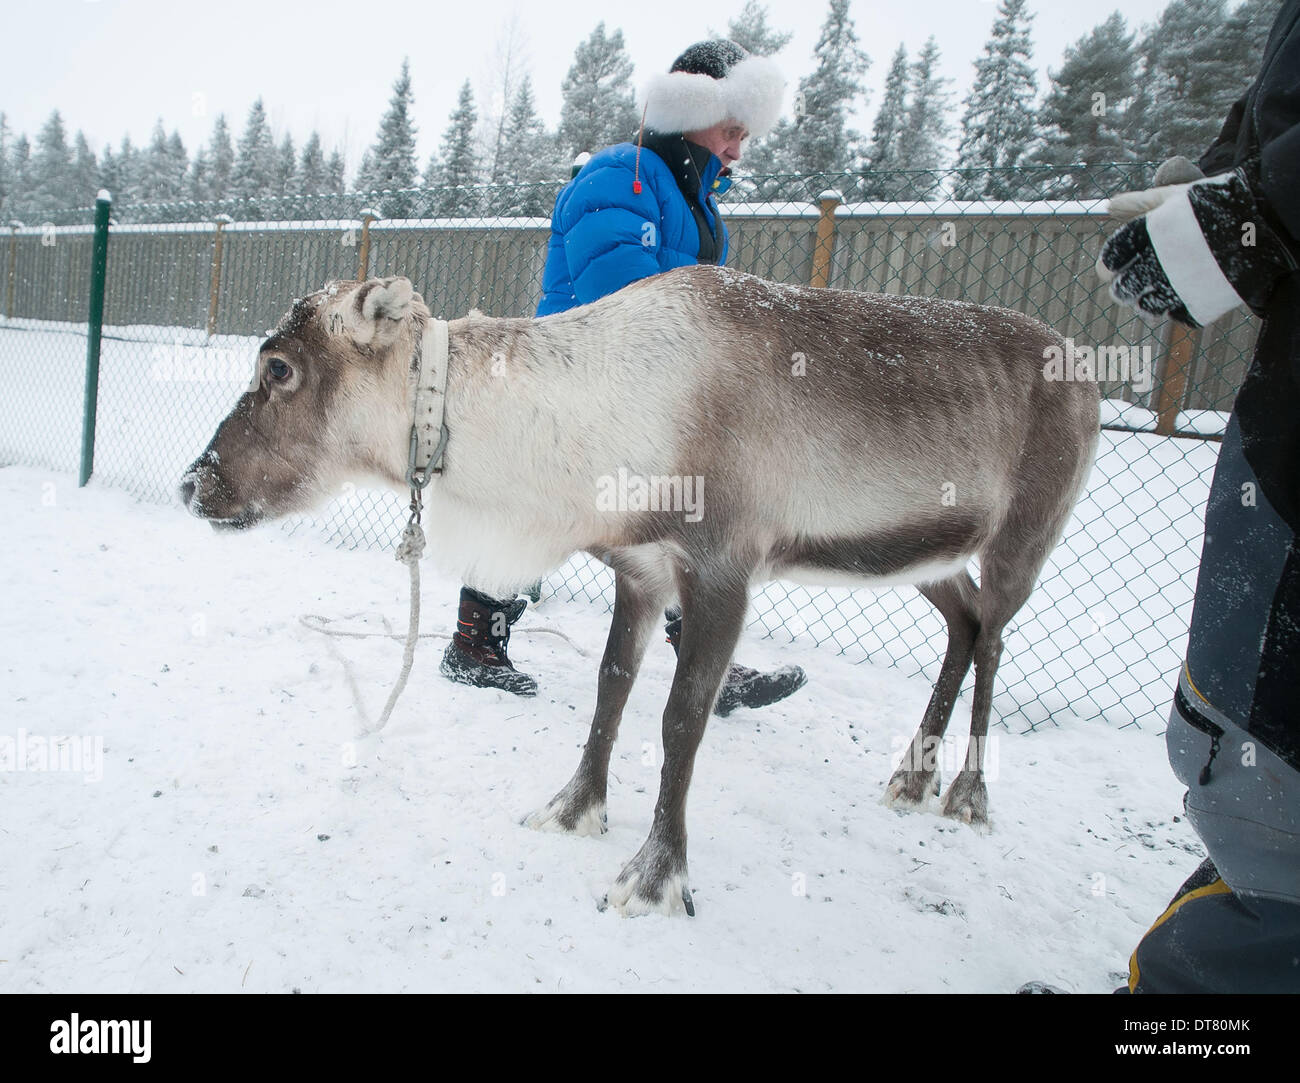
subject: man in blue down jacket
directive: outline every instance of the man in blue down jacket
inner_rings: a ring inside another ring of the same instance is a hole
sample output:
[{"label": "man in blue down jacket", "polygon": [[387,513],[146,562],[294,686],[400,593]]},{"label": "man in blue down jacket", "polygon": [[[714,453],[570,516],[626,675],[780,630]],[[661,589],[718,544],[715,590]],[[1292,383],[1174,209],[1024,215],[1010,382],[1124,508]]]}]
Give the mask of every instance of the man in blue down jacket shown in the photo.
[{"label": "man in blue down jacket", "polygon": [[1138,945],[1130,963],[1130,992],[1300,992],[1300,543],[1300,173],[1300,0],[1286,0],[1271,31],[1258,77],[1231,111],[1218,139],[1179,185],[1119,197],[1111,204],[1146,212],[1120,229],[1102,248],[1101,269],[1117,299],[1156,316],[1166,315],[1192,326],[1205,325],[1239,305],[1246,304],[1264,320],[1256,351],[1228,422],[1207,505],[1204,542],[1188,646],[1165,736],[1170,762],[1187,791],[1184,809],[1210,854]]},{"label": "man in blue down jacket", "polygon": [[[740,155],[742,139],[771,124],[754,113],[779,101],[780,77],[769,59],[747,56],[730,41],[697,43],[676,61],[670,74],[658,77],[646,91],[645,129],[639,142],[620,143],[595,154],[556,199],[538,316],[544,316],[594,301],[642,278],[688,264],[725,263],[728,236],[714,199],[731,185],[725,171]],[[733,100],[745,95],[754,98],[771,93],[773,102]],[[706,71],[726,71],[725,77],[711,76]]]},{"label": "man in blue down jacket", "polygon": [[[729,240],[714,197],[729,188],[728,168],[740,157],[743,139],[766,131],[777,121],[784,82],[773,61],[752,55],[728,40],[711,40],[691,46],[674,63],[668,73],[656,76],[644,92],[645,114],[637,142],[621,143],[595,153],[557,197],[543,278],[543,296],[536,313],[540,317],[594,301],[643,278],[686,265],[725,262]],[[537,691],[535,679],[514,669],[506,652],[509,628],[525,610],[525,600],[496,600],[466,587],[462,589],[457,630],[442,661],[441,672],[455,681],[532,696]],[[733,664],[714,710],[724,716],[737,706],[757,707],[778,701],[800,687],[807,680],[801,667],[789,666],[768,674]],[[680,611],[666,612],[668,639],[676,648],[681,628]]]}]

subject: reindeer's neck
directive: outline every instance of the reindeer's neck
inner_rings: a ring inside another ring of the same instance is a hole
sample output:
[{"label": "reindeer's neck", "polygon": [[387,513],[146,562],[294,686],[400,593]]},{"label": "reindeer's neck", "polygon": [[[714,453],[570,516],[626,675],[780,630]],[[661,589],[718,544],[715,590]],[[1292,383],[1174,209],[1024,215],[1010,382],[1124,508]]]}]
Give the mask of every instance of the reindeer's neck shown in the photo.
[{"label": "reindeer's neck", "polygon": [[480,589],[502,591],[524,585],[524,577],[539,575],[571,552],[590,543],[594,502],[588,448],[574,435],[587,406],[579,401],[581,376],[536,333],[534,320],[490,319],[476,316],[450,322],[445,420],[450,434],[442,472],[425,493],[435,557],[441,551],[449,570],[458,570]]}]

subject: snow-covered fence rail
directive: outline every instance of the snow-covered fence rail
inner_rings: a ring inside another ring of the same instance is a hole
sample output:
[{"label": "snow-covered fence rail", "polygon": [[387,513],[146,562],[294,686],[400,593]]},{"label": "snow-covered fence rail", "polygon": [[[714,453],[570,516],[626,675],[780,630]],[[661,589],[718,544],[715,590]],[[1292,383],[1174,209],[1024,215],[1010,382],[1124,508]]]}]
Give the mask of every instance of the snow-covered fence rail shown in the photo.
[{"label": "snow-covered fence rail", "polygon": [[[1011,724],[1036,725],[1060,709],[1158,725],[1181,657],[1200,547],[1201,517],[1217,445],[1187,436],[1212,433],[1245,370],[1257,329],[1250,316],[1234,315],[1192,336],[1172,336],[1168,325],[1151,327],[1108,302],[1091,273],[1097,250],[1110,227],[1098,201],[863,201],[847,183],[848,202],[828,190],[801,201],[762,199],[762,186],[747,182],[722,203],[731,238],[730,264],[772,279],[895,293],[940,295],[1015,308],[1045,319],[1100,365],[1107,427],[1092,484],[1040,586],[1009,635],[998,712]],[[125,223],[111,229],[95,465],[96,478],[151,500],[171,500],[177,476],[246,384],[258,340],[291,301],[331,277],[399,273],[410,276],[439,313],[453,317],[475,306],[492,315],[529,315],[536,304],[549,226],[543,215],[374,219],[368,204],[356,199],[355,219]],[[0,464],[22,462],[71,471],[77,467],[91,227],[37,225],[0,233],[5,274],[0,315]],[[757,594],[750,624],[776,636],[807,637],[859,658],[882,659],[933,677],[944,636],[928,605],[906,592],[811,591],[778,582]],[[401,500],[387,494],[350,490],[322,517],[294,522],[350,547],[390,544],[401,521]],[[579,557],[549,580],[550,593],[608,603],[613,594],[606,569]]]}]

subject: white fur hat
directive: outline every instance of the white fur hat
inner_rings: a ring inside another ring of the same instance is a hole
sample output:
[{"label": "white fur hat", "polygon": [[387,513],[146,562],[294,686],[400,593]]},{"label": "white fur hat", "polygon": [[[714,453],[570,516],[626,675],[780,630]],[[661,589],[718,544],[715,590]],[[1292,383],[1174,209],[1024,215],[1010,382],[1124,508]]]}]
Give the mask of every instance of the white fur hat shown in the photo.
[{"label": "white fur hat", "polygon": [[771,131],[780,116],[785,80],[776,64],[768,58],[751,54],[725,38],[693,44],[676,60],[668,73],[653,76],[643,90],[641,97],[647,127],[666,133],[695,131],[711,127],[728,118],[734,118],[746,126],[754,138]]}]

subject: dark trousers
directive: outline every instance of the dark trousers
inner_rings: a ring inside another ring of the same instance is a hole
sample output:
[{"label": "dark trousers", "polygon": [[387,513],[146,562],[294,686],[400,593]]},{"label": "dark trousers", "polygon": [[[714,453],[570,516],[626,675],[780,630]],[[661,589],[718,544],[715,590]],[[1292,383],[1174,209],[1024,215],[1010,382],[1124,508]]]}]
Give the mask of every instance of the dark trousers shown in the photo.
[{"label": "dark trousers", "polygon": [[[1236,411],[1228,425],[1207,508],[1206,533],[1187,654],[1165,736],[1169,759],[1178,779],[1188,787],[1183,807],[1210,854],[1139,943],[1130,963],[1130,992],[1300,992],[1300,548],[1290,516],[1282,513],[1292,479],[1271,476],[1263,482],[1249,463]],[[1296,409],[1293,401],[1279,404],[1278,409]],[[1278,507],[1269,498],[1270,491],[1279,494]]]}]

